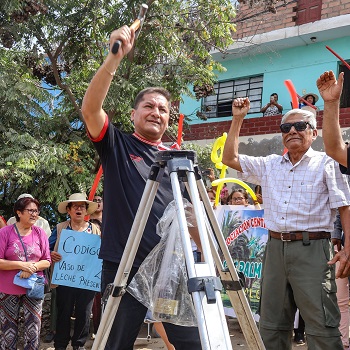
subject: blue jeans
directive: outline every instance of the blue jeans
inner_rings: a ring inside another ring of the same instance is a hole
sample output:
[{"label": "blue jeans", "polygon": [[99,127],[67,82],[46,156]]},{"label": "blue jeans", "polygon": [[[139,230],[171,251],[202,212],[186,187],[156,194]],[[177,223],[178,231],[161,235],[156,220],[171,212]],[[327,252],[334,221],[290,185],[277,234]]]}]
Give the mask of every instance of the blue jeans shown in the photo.
[{"label": "blue jeans", "polygon": [[[147,308],[128,293],[125,293],[121,299],[105,349],[106,350],[132,350],[135,341],[138,335],[146,314]],[[169,340],[173,344],[177,350],[201,350],[201,346],[198,329],[197,327],[183,327],[167,323],[163,323],[165,329]],[[119,264],[107,261],[103,261],[102,280],[101,286],[103,293],[108,283],[113,283]],[[139,268],[132,268],[129,275],[128,283],[133,277]]]}]

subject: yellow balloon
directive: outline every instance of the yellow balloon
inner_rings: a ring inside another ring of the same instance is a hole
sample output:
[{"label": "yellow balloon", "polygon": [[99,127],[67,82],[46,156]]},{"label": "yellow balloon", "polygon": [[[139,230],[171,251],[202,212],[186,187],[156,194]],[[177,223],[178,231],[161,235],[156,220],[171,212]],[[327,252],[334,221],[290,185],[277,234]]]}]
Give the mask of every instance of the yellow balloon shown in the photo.
[{"label": "yellow balloon", "polygon": [[225,178],[226,171],[228,167],[222,163],[223,151],[227,137],[226,131],[223,135],[215,140],[211,154],[211,159],[217,169],[221,170],[219,179],[213,181],[212,184],[213,187],[217,187],[216,192],[215,202],[215,206],[217,206],[219,202],[220,197],[220,193],[223,187],[224,183],[231,182],[236,183],[245,188],[252,198],[255,204],[260,207],[257,201],[257,198],[255,193],[247,184],[242,181],[238,179],[232,178]]},{"label": "yellow balloon", "polygon": [[244,182],[238,179],[234,178],[221,178],[223,179],[218,179],[213,181],[212,184],[212,186],[218,186],[219,188],[220,184],[222,188],[224,182],[225,183],[232,182],[238,184],[247,190],[247,191],[251,196],[254,202],[256,203],[257,201],[257,197],[255,193],[250,186],[249,186]]},{"label": "yellow balloon", "polygon": [[[224,146],[227,138],[227,134],[225,131],[222,136],[215,140],[211,154],[211,159],[212,161],[218,169],[222,169],[223,164],[222,161],[222,157]],[[219,151],[220,153],[217,152]]]},{"label": "yellow balloon", "polygon": [[[227,166],[222,163],[222,159],[224,146],[227,138],[227,134],[226,131],[223,135],[215,140],[211,154],[211,159],[217,169],[221,170],[219,178],[221,179],[225,177]],[[217,206],[219,202],[220,197],[220,193],[223,187],[224,183],[220,183],[217,187],[216,192],[215,202],[214,202],[216,207]]]}]

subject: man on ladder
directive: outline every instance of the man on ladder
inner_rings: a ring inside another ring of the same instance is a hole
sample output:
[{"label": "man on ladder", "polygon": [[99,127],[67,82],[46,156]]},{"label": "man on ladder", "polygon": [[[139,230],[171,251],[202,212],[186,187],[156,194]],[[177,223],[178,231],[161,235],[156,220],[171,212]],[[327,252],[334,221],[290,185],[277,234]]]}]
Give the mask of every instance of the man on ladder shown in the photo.
[{"label": "man on ladder", "polygon": [[[166,149],[162,144],[161,139],[168,125],[169,119],[170,95],[164,88],[150,88],[141,91],[136,98],[131,116],[136,131],[131,135],[123,134],[109,121],[106,112],[101,108],[108,91],[115,72],[124,56],[130,51],[133,45],[135,34],[133,29],[124,26],[112,32],[110,38],[111,48],[118,39],[121,43],[117,54],[110,52],[92,80],[86,92],[83,102],[82,111],[89,135],[95,146],[101,160],[104,172],[104,188],[103,237],[99,257],[103,259],[102,282],[102,291],[114,280],[128,237],[151,167],[155,160],[155,154],[160,150]],[[133,349],[133,345],[148,309],[127,293],[122,298],[105,349],[112,350]],[[129,276],[130,281],[142,262],[148,254],[159,241],[159,237],[156,233],[156,225],[167,205],[173,198],[169,175],[165,173],[154,201],[144,233]],[[201,349],[201,344],[197,327],[185,327],[164,323],[169,340],[177,349],[192,350]],[[191,230],[191,235],[200,246],[195,230]]]}]

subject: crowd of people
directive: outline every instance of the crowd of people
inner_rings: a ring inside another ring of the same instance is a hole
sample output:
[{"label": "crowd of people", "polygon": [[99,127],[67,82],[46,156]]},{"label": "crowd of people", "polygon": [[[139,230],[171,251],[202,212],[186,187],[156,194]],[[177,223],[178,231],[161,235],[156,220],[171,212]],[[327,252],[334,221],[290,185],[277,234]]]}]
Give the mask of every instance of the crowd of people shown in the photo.
[{"label": "crowd of people", "polygon": [[[342,139],[339,124],[339,102],[343,79],[342,73],[337,81],[332,72],[324,72],[317,81],[318,91],[325,102],[323,131],[326,153],[314,151],[311,146],[318,134],[315,113],[301,108],[291,110],[282,116],[280,128],[283,143],[288,152],[283,155],[270,155],[266,157],[247,156],[239,152],[239,136],[242,123],[250,108],[249,98],[236,98],[232,105],[233,118],[223,153],[223,163],[238,172],[238,177],[257,186],[256,192],[264,206],[265,223],[269,233],[263,264],[263,275],[261,288],[259,329],[266,349],[291,349],[294,318],[298,307],[305,324],[305,333],[309,349],[343,349],[348,347],[348,326],[338,328],[343,316],[338,307],[339,300],[349,300],[348,294],[338,299],[336,277],[346,281],[350,271],[350,188],[345,174],[350,174],[348,163],[350,151]],[[46,270],[61,262],[62,256],[58,251],[62,230],[71,230],[73,235],[84,233],[102,237],[99,257],[102,261],[101,294],[114,281],[152,165],[158,151],[166,149],[161,139],[168,126],[170,110],[170,93],[161,87],[146,88],[136,96],[131,114],[134,130],[133,134],[124,134],[109,119],[102,106],[117,68],[134,45],[135,31],[126,25],[110,33],[110,47],[118,40],[121,44],[116,55],[110,51],[88,87],[82,103],[82,112],[89,137],[96,148],[104,170],[104,197],[97,196],[90,202],[83,193],[75,193],[57,205],[58,212],[67,216],[67,220],[58,224],[51,232],[46,220],[40,216],[40,203],[29,194],[20,195],[14,205],[14,219],[0,219],[0,287],[1,349],[17,349],[20,307],[24,313],[25,335],[25,349],[38,349],[43,300],[27,296],[27,289],[12,283],[18,271],[21,279],[27,279],[35,273],[39,276]],[[98,328],[101,312],[100,296],[95,291],[62,285],[50,285],[54,296],[51,300],[52,333],[56,350],[64,350],[70,342],[73,349],[82,350],[89,334],[90,315],[94,309],[94,333]],[[109,350],[132,349],[147,312],[147,307],[126,292],[121,299],[105,348]],[[173,197],[170,177],[166,169],[152,205],[149,216],[128,280],[132,279],[143,261],[160,240],[155,227]],[[181,350],[202,349],[198,328],[181,326],[163,321],[162,326],[170,348]],[[246,190],[233,188],[231,194],[226,185],[221,194],[221,204],[248,206],[252,204]],[[273,93],[270,102],[261,110],[266,115],[281,113],[283,109],[278,103],[278,95]],[[189,228],[196,258],[200,260],[201,244],[196,227],[192,224]],[[338,209],[338,235],[331,238]],[[215,187],[207,191],[212,200],[215,196]],[[72,315],[75,321],[72,336],[70,327]],[[185,194],[185,185],[181,184],[181,192]],[[334,254],[333,242],[338,250]]]}]

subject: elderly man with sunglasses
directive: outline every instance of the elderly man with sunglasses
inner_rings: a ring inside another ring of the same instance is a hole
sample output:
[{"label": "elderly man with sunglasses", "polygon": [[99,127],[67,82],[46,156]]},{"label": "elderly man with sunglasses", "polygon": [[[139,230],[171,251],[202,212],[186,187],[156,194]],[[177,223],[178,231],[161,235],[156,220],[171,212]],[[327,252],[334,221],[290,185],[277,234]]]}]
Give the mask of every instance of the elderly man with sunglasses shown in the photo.
[{"label": "elderly man with sunglasses", "polygon": [[295,311],[298,307],[306,325],[305,329],[309,350],[324,349],[343,349],[338,327],[340,318],[336,297],[335,270],[335,262],[340,260],[340,267],[336,277],[344,277],[349,274],[350,262],[348,258],[350,254],[350,245],[348,245],[334,257],[334,250],[330,238],[337,207],[344,226],[348,228],[345,234],[349,235],[350,221],[350,199],[348,183],[333,160],[324,153],[313,150],[310,146],[317,136],[316,121],[314,114],[306,110],[294,109],[284,115],[280,125],[283,143],[288,152],[282,156],[274,155],[263,157],[256,157],[239,154],[238,150],[240,129],[244,119],[250,108],[249,98],[238,98],[233,101],[233,119],[223,153],[223,163],[238,171],[238,176],[245,180],[262,186],[265,212],[265,224],[269,231],[269,235],[264,257],[260,306],[260,331],[267,350],[286,350],[292,348],[292,334]]}]

